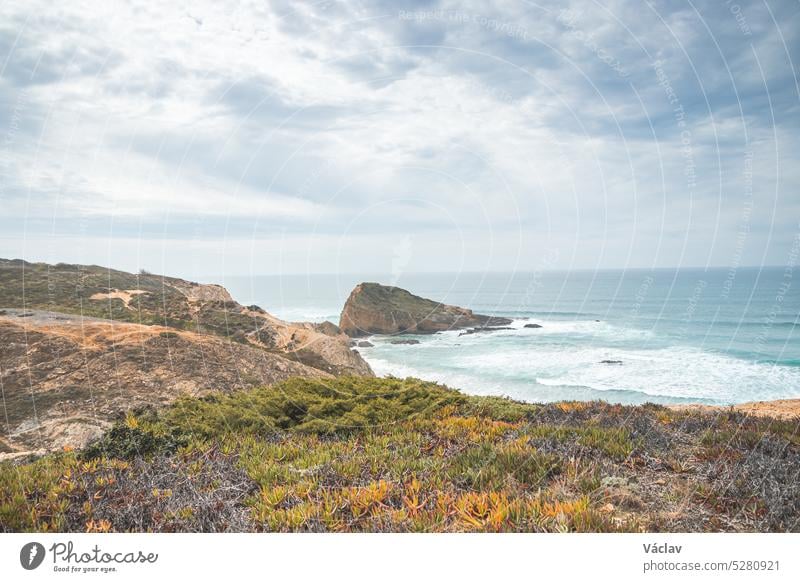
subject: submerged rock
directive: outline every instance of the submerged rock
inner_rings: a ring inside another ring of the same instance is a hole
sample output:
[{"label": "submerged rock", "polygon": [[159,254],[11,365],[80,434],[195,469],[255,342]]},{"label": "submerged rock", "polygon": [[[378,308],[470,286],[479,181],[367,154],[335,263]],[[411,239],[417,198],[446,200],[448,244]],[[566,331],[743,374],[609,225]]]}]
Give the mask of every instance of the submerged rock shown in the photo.
[{"label": "submerged rock", "polygon": [[614,360],[604,359],[606,360],[601,360],[600,363],[605,364],[620,365],[624,363],[620,360]]},{"label": "submerged rock", "polygon": [[515,328],[509,327],[480,327],[478,328],[472,328],[465,331],[459,334],[459,336],[475,334],[476,333],[481,333],[497,331],[504,330],[512,330]]},{"label": "submerged rock", "polygon": [[363,347],[361,348],[369,347],[373,347],[373,345],[371,342],[367,341],[361,341],[357,342],[357,347]]},{"label": "submerged rock", "polygon": [[402,344],[415,345],[420,343],[420,341],[415,339],[404,339],[402,340],[393,340],[389,343],[394,344]]},{"label": "submerged rock", "polygon": [[539,324],[534,323],[524,324],[524,328],[530,328],[534,329],[538,328],[542,328],[543,326]]},{"label": "submerged rock", "polygon": [[340,329],[351,337],[355,337],[375,334],[430,333],[462,328],[510,325],[511,319],[477,314],[468,309],[444,304],[414,295],[401,288],[366,282],[356,286],[348,298],[341,315],[340,322]]}]

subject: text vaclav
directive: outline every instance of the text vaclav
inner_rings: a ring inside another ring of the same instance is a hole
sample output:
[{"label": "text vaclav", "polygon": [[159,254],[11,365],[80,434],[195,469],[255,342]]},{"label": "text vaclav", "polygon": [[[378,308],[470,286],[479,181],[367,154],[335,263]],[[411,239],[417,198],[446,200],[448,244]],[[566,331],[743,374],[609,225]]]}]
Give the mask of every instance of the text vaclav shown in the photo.
[{"label": "text vaclav", "polygon": [[678,554],[681,552],[682,546],[678,545],[670,545],[666,543],[660,544],[643,544],[644,553]]}]

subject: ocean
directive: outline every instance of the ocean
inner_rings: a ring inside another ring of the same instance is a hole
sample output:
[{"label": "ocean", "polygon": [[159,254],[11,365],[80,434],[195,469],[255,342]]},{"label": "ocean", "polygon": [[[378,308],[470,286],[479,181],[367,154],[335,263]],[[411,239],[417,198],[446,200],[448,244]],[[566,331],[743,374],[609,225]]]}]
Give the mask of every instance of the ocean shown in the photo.
[{"label": "ocean", "polygon": [[[378,374],[434,380],[471,394],[507,396],[524,401],[595,400],[623,403],[693,403],[722,404],[800,397],[800,289],[792,281],[791,268],[744,268],[736,269],[679,269],[518,273],[371,274],[228,277],[220,280],[240,302],[257,304],[281,318],[293,321],[337,321],[349,292],[361,280],[400,286],[423,297],[515,319],[511,330],[465,335],[456,330],[432,335],[407,336],[419,340],[417,345],[396,345],[381,337],[369,338],[375,347],[358,349]],[[524,328],[526,323],[539,323],[541,329]]]}]

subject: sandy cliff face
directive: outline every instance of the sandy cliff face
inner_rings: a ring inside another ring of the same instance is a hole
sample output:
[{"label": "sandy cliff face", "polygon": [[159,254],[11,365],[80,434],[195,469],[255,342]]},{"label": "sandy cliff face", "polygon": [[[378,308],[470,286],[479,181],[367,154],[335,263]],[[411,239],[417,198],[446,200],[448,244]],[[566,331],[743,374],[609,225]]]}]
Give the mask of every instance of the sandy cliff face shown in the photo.
[{"label": "sandy cliff face", "polygon": [[324,325],[304,322],[285,322],[267,313],[254,313],[259,330],[248,336],[249,340],[259,345],[264,340],[264,345],[281,351],[287,357],[335,375],[349,375],[372,376],[373,372],[369,366],[356,351],[350,349],[349,337],[343,333],[333,324]]},{"label": "sandy cliff face", "polygon": [[97,436],[125,411],[139,407],[164,405],[183,395],[198,396],[279,382],[293,376],[327,378],[330,374],[267,351],[214,336],[176,330],[161,326],[149,326],[47,312],[7,310],[0,318],[0,378],[3,389],[4,415],[0,424],[0,455],[19,452],[56,449],[65,446],[81,447]]},{"label": "sandy cliff face", "polygon": [[340,329],[350,337],[374,334],[427,333],[471,327],[507,325],[511,323],[509,319],[477,314],[468,309],[444,304],[417,296],[401,288],[381,285],[377,283],[361,283],[355,287],[348,298],[340,317]]}]

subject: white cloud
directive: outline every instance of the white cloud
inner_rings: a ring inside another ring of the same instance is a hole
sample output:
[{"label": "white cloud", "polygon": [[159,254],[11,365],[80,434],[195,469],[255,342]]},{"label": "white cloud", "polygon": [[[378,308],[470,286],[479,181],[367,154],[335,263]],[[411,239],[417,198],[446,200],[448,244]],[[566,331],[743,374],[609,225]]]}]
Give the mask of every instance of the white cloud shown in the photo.
[{"label": "white cloud", "polygon": [[[723,5],[699,4],[700,18],[691,8],[617,0],[605,5],[573,1],[569,24],[561,15],[562,3],[524,4],[447,3],[422,9],[414,18],[401,17],[396,3],[193,3],[189,9],[169,3],[73,2],[53,8],[45,3],[7,3],[0,8],[1,99],[26,105],[7,153],[3,180],[4,228],[36,233],[37,221],[50,219],[50,232],[72,232],[69,220],[85,218],[84,238],[104,238],[103,219],[169,229],[170,240],[190,236],[181,224],[194,219],[228,239],[253,237],[262,230],[292,233],[295,247],[307,236],[327,241],[310,247],[315,265],[332,264],[334,241],[349,236],[347,246],[381,258],[404,237],[427,242],[428,253],[412,253],[408,270],[447,268],[454,262],[445,240],[466,239],[472,268],[512,268],[518,255],[531,268],[541,247],[557,245],[568,267],[726,263],[741,213],[741,161],[746,149],[745,132],[757,154],[753,165],[755,201],[748,255],[778,262],[796,227],[785,222],[798,203],[785,193],[797,188],[796,87],[786,55],[796,52],[798,13],[787,6],[777,15],[787,48],[768,14],[755,3],[741,6],[755,35],[744,43],[736,21]],[[672,104],[651,65],[658,58],[678,102]],[[354,251],[341,268],[354,271],[367,260]],[[696,185],[686,181],[689,162],[697,173]],[[676,104],[685,110],[685,128],[675,115]],[[765,77],[761,76],[749,44],[751,39]],[[686,157],[683,131],[689,131],[690,157]]]}]

